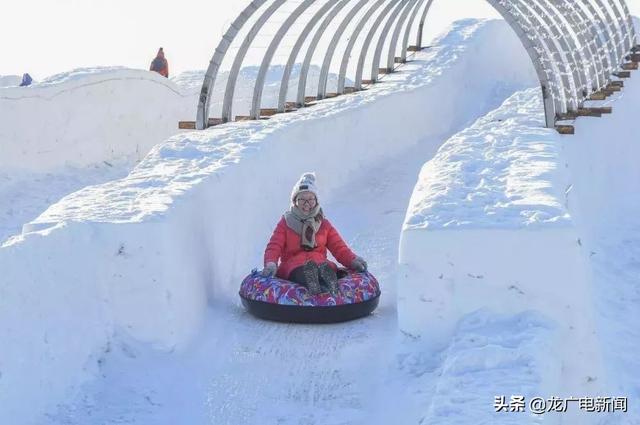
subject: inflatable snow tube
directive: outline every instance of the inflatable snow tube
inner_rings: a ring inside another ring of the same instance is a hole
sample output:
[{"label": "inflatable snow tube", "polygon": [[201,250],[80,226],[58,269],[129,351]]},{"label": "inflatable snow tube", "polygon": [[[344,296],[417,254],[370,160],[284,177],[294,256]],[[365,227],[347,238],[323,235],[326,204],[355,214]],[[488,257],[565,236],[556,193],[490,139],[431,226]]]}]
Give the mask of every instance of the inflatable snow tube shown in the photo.
[{"label": "inflatable snow tube", "polygon": [[309,293],[306,287],[293,282],[273,277],[264,277],[255,270],[242,282],[239,294],[243,304],[248,311],[255,316],[263,319],[282,322],[303,323],[334,323],[352,320],[369,315],[377,308],[380,295],[379,284],[373,275],[368,272],[360,273],[348,271],[342,271],[343,277],[338,280],[339,292],[335,297],[326,292],[314,296]]}]

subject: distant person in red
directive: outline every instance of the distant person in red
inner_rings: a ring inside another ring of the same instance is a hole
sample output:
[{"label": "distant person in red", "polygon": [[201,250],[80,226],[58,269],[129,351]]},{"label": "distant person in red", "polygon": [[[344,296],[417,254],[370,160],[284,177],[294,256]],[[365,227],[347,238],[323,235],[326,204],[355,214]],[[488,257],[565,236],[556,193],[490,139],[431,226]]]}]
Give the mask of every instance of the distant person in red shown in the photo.
[{"label": "distant person in red", "polygon": [[158,51],[157,55],[152,62],[150,67],[150,71],[154,71],[167,78],[169,77],[168,63],[165,57],[164,52],[161,46]]}]

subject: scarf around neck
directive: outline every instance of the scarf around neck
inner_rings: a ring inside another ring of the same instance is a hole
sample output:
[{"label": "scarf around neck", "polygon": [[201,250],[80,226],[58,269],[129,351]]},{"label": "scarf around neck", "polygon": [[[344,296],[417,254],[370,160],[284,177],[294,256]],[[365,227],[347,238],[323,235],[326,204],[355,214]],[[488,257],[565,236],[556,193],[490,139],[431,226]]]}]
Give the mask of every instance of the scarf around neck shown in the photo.
[{"label": "scarf around neck", "polygon": [[284,215],[287,226],[297,233],[301,238],[301,247],[306,251],[311,251],[317,247],[316,238],[316,234],[322,224],[323,216],[323,212],[319,205],[307,214],[304,214],[297,206],[293,205]]}]

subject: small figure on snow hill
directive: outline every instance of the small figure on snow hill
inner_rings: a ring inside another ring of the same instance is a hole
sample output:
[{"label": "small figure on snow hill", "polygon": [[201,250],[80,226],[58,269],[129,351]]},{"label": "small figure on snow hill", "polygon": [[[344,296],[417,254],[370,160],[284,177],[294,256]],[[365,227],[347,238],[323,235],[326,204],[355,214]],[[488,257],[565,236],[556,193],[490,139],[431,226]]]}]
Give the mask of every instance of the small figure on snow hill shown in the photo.
[{"label": "small figure on snow hill", "polygon": [[164,52],[161,46],[158,51],[157,55],[152,62],[150,67],[150,71],[154,71],[167,78],[168,78],[169,74],[168,63],[165,57]]},{"label": "small figure on snow hill", "polygon": [[31,85],[33,81],[31,76],[27,73],[24,73],[22,79],[22,80],[19,86],[21,87],[25,87]]},{"label": "small figure on snow hill", "polygon": [[[305,173],[294,186],[291,195],[292,205],[279,222],[265,250],[263,276],[275,276],[306,286],[313,296],[323,292],[320,282],[324,283],[333,295],[338,293],[337,265],[327,259],[327,248],[341,264],[357,272],[365,272],[368,264],[350,249],[330,222],[325,218],[318,201],[318,194],[315,173]],[[278,260],[282,261],[278,267]]]}]

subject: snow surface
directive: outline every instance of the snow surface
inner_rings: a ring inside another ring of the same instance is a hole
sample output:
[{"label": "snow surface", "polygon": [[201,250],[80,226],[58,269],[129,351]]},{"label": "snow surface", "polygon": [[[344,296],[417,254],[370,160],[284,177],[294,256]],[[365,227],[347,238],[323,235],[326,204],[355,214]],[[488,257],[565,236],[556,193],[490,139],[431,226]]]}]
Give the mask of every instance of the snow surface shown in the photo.
[{"label": "snow surface", "polygon": [[22,79],[23,78],[17,75],[0,75],[0,88],[6,87],[17,86],[21,83]]},{"label": "snow surface", "polygon": [[141,160],[154,144],[175,134],[178,120],[193,116],[196,101],[193,97],[182,94],[178,86],[155,73],[118,67],[106,68],[84,68],[53,76],[28,87],[11,87],[0,89],[0,148],[3,153],[0,157],[0,169],[10,173],[15,171],[50,172],[66,166],[77,167],[88,167],[105,160],[122,162]]},{"label": "snow surface", "polygon": [[[543,364],[529,373],[538,383],[526,397],[552,393],[568,397],[574,394],[598,395],[602,389],[602,365],[595,337],[590,278],[576,228],[566,205],[565,192],[570,183],[561,155],[562,139],[554,130],[544,128],[540,108],[542,102],[539,88],[513,94],[504,104],[446,142],[434,157],[423,167],[409,205],[401,239],[400,254],[402,281],[399,285],[398,313],[401,330],[430,340],[434,348],[446,347],[465,317],[481,309],[492,312],[485,320],[511,321],[513,316],[533,311],[545,322],[545,349],[532,356],[534,362]],[[502,359],[485,347],[487,361],[513,362],[512,356]],[[525,341],[517,352],[532,354]],[[588,380],[589,376],[601,377],[597,384]],[[496,314],[507,315],[502,319],[493,319]]]},{"label": "snow surface", "polygon": [[[264,121],[229,124],[198,133],[181,133],[155,146],[127,177],[74,192],[51,207],[0,248],[0,342],[0,423],[41,424],[246,424],[269,423],[292,424],[563,424],[634,425],[640,422],[638,304],[640,230],[637,223],[640,201],[631,193],[639,176],[634,127],[639,86],[633,77],[613,103],[615,114],[598,119],[578,119],[578,135],[564,138],[542,127],[542,107],[537,89],[516,92],[503,106],[464,129],[516,91],[538,84],[524,51],[504,21],[461,21],[417,60],[364,93],[332,99],[301,111]],[[260,263],[263,246],[287,203],[291,184],[308,168],[318,171],[322,205],[354,250],[365,257],[383,285],[381,306],[371,318],[328,327],[268,323],[251,318],[239,305],[236,293],[241,277]],[[623,415],[561,415],[493,414],[494,395],[628,395],[631,412]],[[431,309],[437,297],[451,300],[450,309],[442,311],[439,330],[422,311]],[[420,286],[441,281],[433,272],[444,267],[451,290],[425,294]],[[72,174],[106,178],[125,169],[117,166]],[[58,170],[32,181],[36,187],[65,174]],[[91,71],[77,80],[52,84],[51,89],[96,77]],[[185,87],[198,78],[196,73],[176,82]],[[457,257],[453,267],[442,258],[448,251]],[[427,245],[430,236],[440,239],[442,249]]]},{"label": "snow surface", "polygon": [[[26,88],[14,87],[0,91],[0,151],[4,152],[0,160],[0,223],[0,242],[20,231],[22,225],[34,219],[49,206],[66,195],[87,186],[101,183],[125,176],[148,152],[152,146],[176,133],[177,120],[194,118],[204,71],[189,71],[167,80],[154,73],[120,67],[96,67],[77,69],[51,76]],[[238,95],[240,99],[236,106],[241,111],[250,109],[249,99],[256,71],[253,66],[242,70],[238,83]],[[264,102],[275,102],[277,91],[275,76],[270,74],[266,84]],[[19,76],[6,76],[0,80],[16,85],[21,81]],[[34,111],[38,114],[38,124],[30,124]],[[308,90],[315,90],[314,80],[310,80]],[[311,76],[320,71],[315,65],[311,70]]]},{"label": "snow surface", "polygon": [[[639,400],[637,352],[640,344],[637,331],[639,294],[638,231],[637,219],[640,203],[632,191],[640,180],[634,129],[627,124],[636,117],[640,83],[634,78],[625,81],[624,92],[607,100],[615,113],[596,119],[578,118],[576,136],[561,136],[552,130],[542,129],[542,107],[538,89],[516,93],[499,108],[448,140],[433,158],[424,165],[409,204],[401,238],[398,301],[399,327],[412,335],[427,340],[433,350],[444,346],[452,363],[442,375],[426,423],[497,423],[484,408],[488,380],[494,390],[523,385],[515,392],[529,397],[544,394],[563,396],[613,394]],[[589,414],[581,415],[576,411],[550,420],[563,423],[634,424],[640,422],[640,410],[630,407],[630,414],[599,417]],[[526,338],[520,341],[514,332],[528,328],[534,332],[534,346]],[[477,323],[494,334],[477,333]],[[461,399],[465,401],[465,410],[453,409]],[[522,318],[534,314],[534,322]],[[509,375],[493,373],[508,369]],[[467,383],[461,393],[460,382]]]},{"label": "snow surface", "polygon": [[[107,372],[103,367],[127,338],[156,347],[177,352],[148,354],[155,359],[174,359],[173,355],[205,356],[218,380],[211,383],[211,391],[186,402],[198,405],[189,415],[229,420],[233,423],[252,423],[265,395],[251,380],[262,367],[254,348],[270,351],[275,361],[283,354],[273,340],[287,345],[293,331],[309,343],[289,345],[283,355],[301,361],[309,356],[308,347],[329,342],[316,367],[302,369],[298,387],[280,394],[293,406],[321,403],[330,408],[336,392],[348,399],[322,417],[333,422],[346,413],[356,422],[368,414],[358,406],[377,406],[375,390],[385,375],[371,375],[372,383],[358,380],[365,371],[358,358],[364,355],[374,356],[368,364],[386,368],[392,354],[375,357],[380,321],[389,329],[389,351],[395,346],[393,296],[381,309],[379,321],[352,323],[337,334],[334,327],[289,327],[255,322],[240,310],[235,293],[241,277],[261,261],[261,251],[279,215],[286,206],[290,186],[304,169],[316,169],[321,180],[323,204],[342,205],[345,198],[354,196],[348,181],[370,182],[369,170],[379,170],[379,187],[393,202],[369,201],[376,206],[375,219],[362,236],[352,233],[351,242],[366,256],[371,239],[379,237],[383,255],[371,261],[389,266],[389,286],[404,203],[393,196],[411,191],[413,177],[391,186],[387,174],[408,160],[417,165],[414,147],[436,147],[449,135],[492,108],[513,90],[535,84],[535,74],[516,38],[502,21],[466,21],[459,23],[428,52],[419,54],[416,61],[364,93],[332,99],[295,114],[281,115],[267,121],[228,124],[203,132],[180,134],[154,147],[126,178],[81,190],[64,198],[24,228],[24,235],[9,240],[0,251],[0,265],[4,275],[0,334],[13,348],[0,354],[4,372],[0,390],[4,418],[34,422],[44,410],[64,424],[81,415],[103,415],[105,422],[157,413],[159,409],[113,412],[100,402],[84,409],[82,391],[74,403],[57,411],[51,407],[79,391],[81,383]],[[191,351],[201,332],[210,332],[204,352]],[[418,414],[424,401],[410,394],[403,406],[417,404],[407,415]],[[341,229],[348,229],[356,223],[345,214],[335,214]],[[378,234],[389,214],[396,214],[398,225]],[[274,410],[268,414],[298,423],[307,413],[288,418]],[[241,409],[244,389],[255,411]],[[237,385],[236,398],[226,403],[230,385]],[[234,334],[238,345],[216,342]],[[144,403],[154,404],[146,381]],[[399,389],[407,387],[405,380],[390,378]],[[225,370],[245,371],[241,376],[223,375]],[[264,333],[264,348],[251,342]],[[202,396],[209,396],[209,410],[203,410]],[[391,167],[388,159],[406,151]],[[317,375],[314,389],[304,387]],[[163,399],[172,401],[174,394],[162,393]],[[407,362],[422,362],[407,353]],[[220,357],[211,354],[214,347],[222,351]],[[106,392],[100,380],[91,383]],[[329,373],[323,365],[336,365]]]}]

